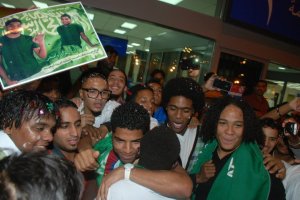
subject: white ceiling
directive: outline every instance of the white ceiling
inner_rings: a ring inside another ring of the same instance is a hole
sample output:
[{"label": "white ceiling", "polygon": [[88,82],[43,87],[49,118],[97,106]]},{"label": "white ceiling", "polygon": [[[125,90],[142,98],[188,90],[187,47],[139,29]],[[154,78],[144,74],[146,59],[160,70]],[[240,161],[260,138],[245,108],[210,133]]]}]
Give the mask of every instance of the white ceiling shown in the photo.
[{"label": "white ceiling", "polygon": [[[145,40],[146,37],[151,37],[156,39],[158,45],[159,44],[167,49],[171,48],[169,43],[164,42],[166,38],[182,38],[179,40],[177,39],[177,47],[172,44],[172,48],[183,48],[187,45],[185,41],[193,41],[192,44],[197,44],[198,47],[207,47],[207,40],[197,36],[187,34],[157,26],[157,25],[130,18],[109,13],[101,11],[94,9],[86,8],[87,12],[94,14],[94,18],[92,22],[97,32],[103,34],[128,40],[128,44],[134,42],[142,45],[138,47],[128,48],[128,51],[134,51],[135,49],[144,50],[149,49],[150,45],[150,42]],[[183,7],[195,11],[214,16],[216,5],[217,0],[185,0],[180,3],[177,6]],[[28,8],[35,4],[30,0],[1,0],[1,3],[5,3],[13,5],[17,8]],[[122,23],[126,21],[132,23],[137,24],[136,28],[132,30],[127,30],[127,33],[123,35],[117,34],[113,32],[116,28],[120,28]],[[58,4],[64,2],[59,0],[55,1],[51,0],[40,0],[40,2],[44,2],[49,6]],[[155,47],[152,44],[151,48]],[[163,35],[163,37],[159,38]]]}]

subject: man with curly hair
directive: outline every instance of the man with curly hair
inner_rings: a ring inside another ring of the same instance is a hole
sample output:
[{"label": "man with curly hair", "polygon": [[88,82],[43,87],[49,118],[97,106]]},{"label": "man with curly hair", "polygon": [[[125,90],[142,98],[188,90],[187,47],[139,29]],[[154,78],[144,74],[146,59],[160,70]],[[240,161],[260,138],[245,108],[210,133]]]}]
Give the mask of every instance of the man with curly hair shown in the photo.
[{"label": "man with curly hair", "polygon": [[200,112],[204,106],[204,97],[201,86],[197,82],[190,78],[185,78],[181,77],[172,79],[168,82],[164,88],[163,93],[163,105],[166,109],[168,118],[167,122],[167,126],[169,127],[176,133],[181,145],[180,157],[181,159],[182,165],[187,171],[189,173],[193,167],[195,162],[198,157],[199,152],[203,146],[203,143],[199,135],[200,131],[200,126],[191,128],[190,129],[189,124],[195,112]]},{"label": "man with curly hair", "polygon": [[57,109],[54,103],[49,98],[34,91],[17,91],[6,94],[3,98],[0,103],[0,158],[15,153],[19,154],[22,152],[28,152],[34,150],[45,150],[48,145],[53,139],[53,130],[56,123]]}]

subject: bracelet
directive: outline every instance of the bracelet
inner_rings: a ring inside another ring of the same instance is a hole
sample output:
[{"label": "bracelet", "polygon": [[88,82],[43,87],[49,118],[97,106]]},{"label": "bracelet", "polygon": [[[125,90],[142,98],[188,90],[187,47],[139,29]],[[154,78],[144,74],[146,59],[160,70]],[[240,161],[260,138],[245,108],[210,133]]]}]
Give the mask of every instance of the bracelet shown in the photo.
[{"label": "bracelet", "polygon": [[276,111],[279,116],[280,119],[282,116],[279,111],[279,107],[276,107]]}]

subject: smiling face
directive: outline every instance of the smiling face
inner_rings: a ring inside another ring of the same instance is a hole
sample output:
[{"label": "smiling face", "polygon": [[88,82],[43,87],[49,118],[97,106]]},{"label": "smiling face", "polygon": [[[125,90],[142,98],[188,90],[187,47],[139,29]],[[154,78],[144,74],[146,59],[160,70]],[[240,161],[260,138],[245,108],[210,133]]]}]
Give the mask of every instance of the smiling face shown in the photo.
[{"label": "smiling face", "polygon": [[263,127],[263,133],[265,137],[265,143],[262,151],[266,153],[271,153],[274,149],[278,142],[279,137],[278,130],[276,129],[274,129],[270,127]]},{"label": "smiling face", "polygon": [[66,26],[70,24],[71,23],[71,19],[69,17],[63,16],[65,17],[61,17],[61,20],[62,24]]},{"label": "smiling face", "polygon": [[135,102],[142,106],[147,110],[151,117],[154,111],[154,95],[152,91],[148,89],[144,89],[139,91],[138,92],[135,98]]},{"label": "smiling face", "polygon": [[42,116],[42,117],[35,115],[34,117],[27,121],[23,121],[20,127],[15,129],[14,125],[12,128],[6,128],[5,131],[10,137],[15,144],[19,149],[20,151],[25,152],[29,152],[33,150],[45,150],[48,145],[53,139],[53,137],[52,130],[55,125],[55,120],[53,116]]},{"label": "smiling face", "polygon": [[218,141],[219,146],[218,149],[219,157],[222,158],[227,155],[234,151],[239,147],[242,142],[243,138],[244,124],[243,113],[241,109],[234,105],[229,105],[225,107],[225,109],[221,112],[217,125],[217,130],[216,137]]},{"label": "smiling face", "polygon": [[56,146],[63,151],[70,152],[74,151],[77,149],[77,145],[79,141],[81,134],[81,129],[82,131],[81,124],[81,120],[80,115],[76,108],[70,107],[62,107],[64,108],[60,108],[60,112],[61,122],[54,135],[54,141],[53,141]]},{"label": "smiling face", "polygon": [[80,93],[80,96],[84,103],[85,109],[85,110],[95,113],[101,112],[107,101],[107,99],[102,98],[100,94],[99,94],[97,98],[90,98],[88,95],[88,91],[84,90],[83,89],[95,89],[99,91],[102,91],[107,89],[107,81],[99,77],[90,77],[92,78],[88,78],[82,85],[82,89],[78,92]]},{"label": "smiling face", "polygon": [[126,88],[126,78],[123,72],[115,70],[110,73],[108,77],[108,84],[109,90],[111,90],[113,95],[119,96],[123,95],[124,91]]},{"label": "smiling face", "polygon": [[149,83],[148,86],[153,90],[154,96],[154,102],[155,106],[159,106],[161,105],[162,97],[162,88],[160,84],[158,83]]},{"label": "smiling face", "polygon": [[187,127],[193,114],[194,109],[193,108],[193,104],[192,100],[182,96],[175,96],[169,99],[171,100],[168,102],[166,110],[167,110],[168,120],[168,124],[171,129],[176,133],[182,134],[183,132]]},{"label": "smiling face", "polygon": [[124,164],[127,163],[133,163],[138,157],[139,156],[140,142],[143,136],[143,134],[142,130],[130,130],[126,128],[119,128],[118,126],[113,134],[113,140],[112,138],[113,144],[113,148],[115,152],[120,159]]}]

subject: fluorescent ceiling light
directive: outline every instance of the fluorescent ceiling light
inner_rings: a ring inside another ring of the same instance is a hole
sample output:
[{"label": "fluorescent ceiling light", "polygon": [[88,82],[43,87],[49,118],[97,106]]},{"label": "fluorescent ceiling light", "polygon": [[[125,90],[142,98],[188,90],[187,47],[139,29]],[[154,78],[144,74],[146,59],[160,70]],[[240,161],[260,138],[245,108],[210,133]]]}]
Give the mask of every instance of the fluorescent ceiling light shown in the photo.
[{"label": "fluorescent ceiling light", "polygon": [[88,17],[91,21],[94,19],[94,15],[95,14],[91,13],[86,12]]},{"label": "fluorescent ceiling light", "polygon": [[134,29],[137,25],[132,23],[126,22],[124,22],[121,26],[121,27],[129,29]]},{"label": "fluorescent ceiling light", "polygon": [[10,8],[17,8],[13,5],[4,3],[0,3],[5,7]]},{"label": "fluorescent ceiling light", "polygon": [[140,44],[136,43],[131,43],[131,45],[136,46],[140,46]]},{"label": "fluorescent ceiling light", "polygon": [[149,49],[145,49],[146,52],[149,52]]},{"label": "fluorescent ceiling light", "polygon": [[173,5],[177,5],[179,3],[183,1],[184,0],[159,0],[159,1]]},{"label": "fluorescent ceiling light", "polygon": [[151,41],[153,39],[150,37],[146,37],[145,40]]},{"label": "fluorescent ceiling light", "polygon": [[42,2],[36,1],[32,1],[35,5],[36,6],[39,8],[46,8],[49,6],[47,4]]},{"label": "fluorescent ceiling light", "polygon": [[115,28],[114,33],[123,34],[127,33],[126,32],[125,30],[117,29],[116,30]]},{"label": "fluorescent ceiling light", "polygon": [[161,32],[163,33],[159,33],[158,36],[161,36],[167,34],[167,32]]},{"label": "fluorescent ceiling light", "polygon": [[278,67],[278,69],[283,70],[287,69],[283,67]]},{"label": "fluorescent ceiling light", "polygon": [[134,46],[130,45],[127,45],[128,48],[132,48]]}]

